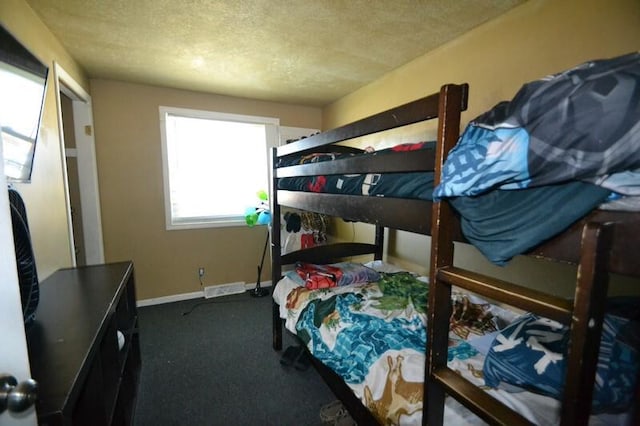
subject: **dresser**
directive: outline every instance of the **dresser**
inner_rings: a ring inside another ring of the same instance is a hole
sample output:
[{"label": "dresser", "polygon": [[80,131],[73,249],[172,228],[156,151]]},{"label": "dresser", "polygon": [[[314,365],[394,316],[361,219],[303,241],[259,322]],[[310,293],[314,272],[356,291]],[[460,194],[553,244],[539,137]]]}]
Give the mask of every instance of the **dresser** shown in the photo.
[{"label": "dresser", "polygon": [[141,364],[137,310],[135,302],[135,290],[134,269],[131,261],[58,270],[40,283],[40,299],[34,323],[26,330],[32,377],[39,385],[36,407],[39,425],[131,425],[133,421]]}]

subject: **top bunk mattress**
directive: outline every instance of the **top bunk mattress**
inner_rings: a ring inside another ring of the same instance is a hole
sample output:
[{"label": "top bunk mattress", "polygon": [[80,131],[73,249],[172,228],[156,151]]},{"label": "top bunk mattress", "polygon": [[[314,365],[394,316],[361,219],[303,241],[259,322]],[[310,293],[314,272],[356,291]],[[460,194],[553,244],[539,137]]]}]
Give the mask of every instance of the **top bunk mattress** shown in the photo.
[{"label": "top bunk mattress", "polygon": [[[417,171],[400,173],[362,173],[322,174],[306,176],[286,177],[278,180],[277,188],[283,190],[352,195],[417,199],[431,201],[433,192],[434,176],[433,171]],[[429,157],[433,157],[435,149],[435,142],[403,143],[392,147],[377,151],[372,148],[368,148],[360,153],[328,152],[321,152],[279,159],[276,167],[285,167],[309,164],[317,164],[332,161],[348,160],[352,162],[359,161],[365,161],[370,157],[388,158],[389,154],[400,152],[411,152],[422,151]]]}]

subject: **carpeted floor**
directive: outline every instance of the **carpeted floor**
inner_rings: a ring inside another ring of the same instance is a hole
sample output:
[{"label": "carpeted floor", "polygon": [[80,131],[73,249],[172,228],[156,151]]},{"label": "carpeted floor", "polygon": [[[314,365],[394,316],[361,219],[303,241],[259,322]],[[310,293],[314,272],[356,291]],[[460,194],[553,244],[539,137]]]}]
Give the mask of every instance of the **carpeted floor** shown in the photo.
[{"label": "carpeted floor", "polygon": [[[281,352],[274,351],[271,346],[271,297],[253,298],[246,293],[211,299],[198,299],[139,308],[139,317],[142,365],[135,421],[136,426],[190,425],[243,425],[313,426],[321,424],[319,414],[320,407],[336,399],[313,368],[302,371],[280,365]],[[292,337],[285,333],[284,348],[295,343]]]}]

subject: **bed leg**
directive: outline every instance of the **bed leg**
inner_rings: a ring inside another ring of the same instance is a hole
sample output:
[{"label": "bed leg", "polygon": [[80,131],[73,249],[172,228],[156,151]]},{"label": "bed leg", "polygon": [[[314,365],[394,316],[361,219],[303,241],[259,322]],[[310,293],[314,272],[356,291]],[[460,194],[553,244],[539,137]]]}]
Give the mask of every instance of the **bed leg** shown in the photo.
[{"label": "bed leg", "polygon": [[273,341],[272,345],[274,350],[279,351],[282,349],[282,320],[279,314],[279,305],[273,301],[272,306],[273,332]]}]

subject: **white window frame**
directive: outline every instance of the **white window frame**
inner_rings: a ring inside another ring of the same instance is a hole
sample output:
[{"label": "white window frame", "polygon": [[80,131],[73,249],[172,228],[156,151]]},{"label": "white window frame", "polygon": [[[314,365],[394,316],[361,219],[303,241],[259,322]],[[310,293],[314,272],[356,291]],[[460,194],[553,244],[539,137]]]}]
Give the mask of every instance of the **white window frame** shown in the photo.
[{"label": "white window frame", "polygon": [[[166,118],[168,114],[185,116],[185,117],[248,123],[264,124],[266,131],[266,153],[268,176],[267,188],[256,188],[256,192],[261,189],[269,192],[269,184],[271,176],[269,165],[270,150],[279,144],[279,119],[271,117],[253,116],[183,108],[159,106],[163,169],[163,179],[165,206],[165,224],[167,230],[174,230],[219,227],[247,226],[244,217],[244,212],[239,212],[237,216],[229,217],[211,217],[195,221],[174,221],[172,216],[171,199],[171,191],[169,177],[168,156],[166,126]],[[256,203],[259,201],[256,195]]]}]

